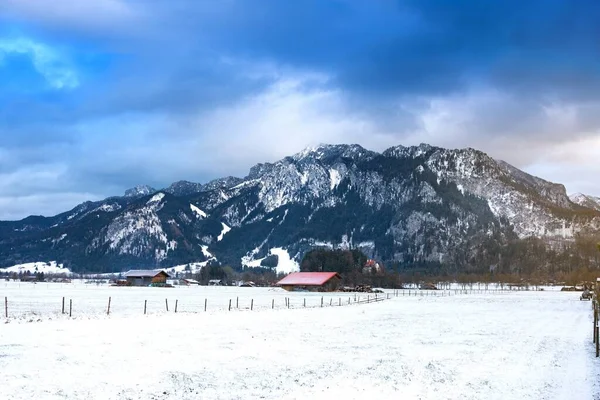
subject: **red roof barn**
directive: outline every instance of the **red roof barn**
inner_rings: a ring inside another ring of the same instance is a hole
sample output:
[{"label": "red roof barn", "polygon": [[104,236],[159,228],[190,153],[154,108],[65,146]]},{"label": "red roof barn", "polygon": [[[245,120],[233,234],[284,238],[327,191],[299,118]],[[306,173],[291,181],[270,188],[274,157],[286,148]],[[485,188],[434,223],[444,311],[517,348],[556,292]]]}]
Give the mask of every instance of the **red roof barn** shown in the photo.
[{"label": "red roof barn", "polygon": [[337,289],[341,280],[341,276],[337,273],[333,272],[298,272],[290,274],[278,282],[277,285],[288,291],[299,290],[333,291]]}]

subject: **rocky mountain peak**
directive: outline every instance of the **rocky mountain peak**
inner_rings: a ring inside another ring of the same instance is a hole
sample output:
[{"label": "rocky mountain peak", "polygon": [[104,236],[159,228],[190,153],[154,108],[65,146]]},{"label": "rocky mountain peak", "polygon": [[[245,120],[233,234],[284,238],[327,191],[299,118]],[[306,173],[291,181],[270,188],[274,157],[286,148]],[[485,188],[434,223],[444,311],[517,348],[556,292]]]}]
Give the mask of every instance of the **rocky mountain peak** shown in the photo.
[{"label": "rocky mountain peak", "polygon": [[570,201],[578,205],[595,210],[600,211],[600,197],[593,196],[580,193],[576,193],[569,196]]},{"label": "rocky mountain peak", "polygon": [[190,181],[181,180],[174,183],[169,186],[165,191],[176,196],[184,196],[200,192],[203,190],[203,185],[199,183],[190,182]]},{"label": "rocky mountain peak", "polygon": [[153,193],[157,191],[156,189],[148,185],[139,185],[125,191],[125,197],[142,197]]},{"label": "rocky mountain peak", "polygon": [[290,157],[291,160],[298,161],[309,159],[330,162],[335,161],[341,158],[346,158],[356,160],[370,158],[378,154],[368,150],[357,144],[320,144],[320,145],[306,148],[300,152]]}]

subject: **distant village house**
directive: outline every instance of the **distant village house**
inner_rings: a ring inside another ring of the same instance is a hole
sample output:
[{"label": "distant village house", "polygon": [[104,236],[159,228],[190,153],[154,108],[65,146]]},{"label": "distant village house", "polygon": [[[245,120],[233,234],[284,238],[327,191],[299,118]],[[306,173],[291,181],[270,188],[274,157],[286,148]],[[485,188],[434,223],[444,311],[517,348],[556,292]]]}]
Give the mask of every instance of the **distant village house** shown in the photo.
[{"label": "distant village house", "polygon": [[166,284],[167,279],[171,276],[163,270],[131,270],[124,274],[126,279],[129,286],[148,286],[152,284]]},{"label": "distant village house", "polygon": [[369,259],[365,264],[362,270],[363,275],[364,274],[376,274],[381,272],[381,268],[380,264],[375,261],[376,260]]}]

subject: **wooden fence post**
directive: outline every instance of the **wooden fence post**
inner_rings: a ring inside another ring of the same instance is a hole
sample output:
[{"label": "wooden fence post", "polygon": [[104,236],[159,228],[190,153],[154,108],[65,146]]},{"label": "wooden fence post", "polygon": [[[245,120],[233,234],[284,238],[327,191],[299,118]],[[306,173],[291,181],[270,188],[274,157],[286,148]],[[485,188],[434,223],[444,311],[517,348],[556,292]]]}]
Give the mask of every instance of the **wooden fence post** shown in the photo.
[{"label": "wooden fence post", "polygon": [[272,309],[274,309],[274,299],[272,299]]},{"label": "wooden fence post", "polygon": [[146,315],[147,311],[147,300],[145,300],[144,305],[144,315]]},{"label": "wooden fence post", "polygon": [[341,298],[339,298],[339,305],[337,306],[341,306]]},{"label": "wooden fence post", "polygon": [[321,302],[321,307],[323,307],[323,297],[322,295]]},{"label": "wooden fence post", "polygon": [[[596,357],[599,357],[600,355],[600,340],[597,339],[596,342]],[[598,338],[599,334],[599,329],[600,329],[597,325],[595,328],[596,337]]]},{"label": "wooden fence post", "polygon": [[593,323],[593,343],[596,343],[598,338],[597,339],[597,334],[596,327],[598,324],[598,314],[597,305],[595,305]]},{"label": "wooden fence post", "polygon": [[232,303],[231,299],[229,299],[229,311],[231,311],[231,303]]},{"label": "wooden fence post", "polygon": [[177,313],[178,307],[178,299],[176,299],[175,308],[174,312]]},{"label": "wooden fence post", "polygon": [[239,309],[239,297],[236,297],[236,309]]},{"label": "wooden fence post", "polygon": [[332,298],[330,298],[330,306],[332,306]]},{"label": "wooden fence post", "polygon": [[253,298],[251,301],[251,308],[250,308],[252,312],[253,308]]},{"label": "wooden fence post", "polygon": [[111,299],[111,298],[110,296],[108,302],[107,315],[110,315]]},{"label": "wooden fence post", "polygon": [[305,308],[306,306],[306,298],[304,298],[303,305]]},{"label": "wooden fence post", "polygon": [[65,298],[63,295],[62,300],[62,314],[65,314]]},{"label": "wooden fence post", "polygon": [[70,299],[69,310],[69,317],[72,317],[72,299]]},{"label": "wooden fence post", "polygon": [[8,318],[8,301],[6,296],[5,299],[5,317]]},{"label": "wooden fence post", "polygon": [[168,313],[169,309],[168,304],[168,299],[165,299],[166,310]]},{"label": "wooden fence post", "polygon": [[207,309],[207,298],[205,298],[204,310],[206,313]]}]

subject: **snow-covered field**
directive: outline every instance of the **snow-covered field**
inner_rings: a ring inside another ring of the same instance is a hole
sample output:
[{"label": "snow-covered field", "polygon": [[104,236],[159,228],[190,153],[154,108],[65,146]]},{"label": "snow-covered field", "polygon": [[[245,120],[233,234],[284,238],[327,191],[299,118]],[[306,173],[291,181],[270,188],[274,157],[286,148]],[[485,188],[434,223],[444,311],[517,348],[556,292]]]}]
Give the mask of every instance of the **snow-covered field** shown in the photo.
[{"label": "snow-covered field", "polygon": [[[524,292],[393,297],[383,302],[340,307],[302,308],[299,300],[305,297],[320,301],[320,296],[301,293],[291,294],[295,309],[263,307],[256,311],[215,309],[200,313],[116,314],[108,318],[58,319],[36,323],[8,323],[0,326],[0,399],[367,399],[591,399],[598,398],[599,360],[594,359],[590,303],[578,301],[579,293],[550,291]],[[279,293],[274,290],[237,288],[173,288],[173,293],[214,291],[214,299],[227,299],[242,290],[249,290],[267,300]],[[129,288],[101,288],[99,292],[118,290],[139,294]],[[96,293],[94,288],[82,289],[80,295]]]}]

